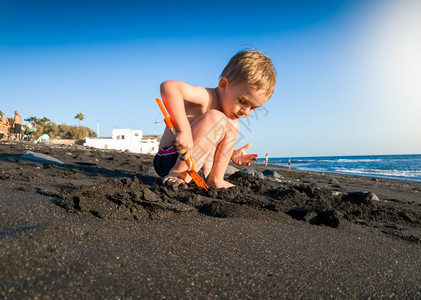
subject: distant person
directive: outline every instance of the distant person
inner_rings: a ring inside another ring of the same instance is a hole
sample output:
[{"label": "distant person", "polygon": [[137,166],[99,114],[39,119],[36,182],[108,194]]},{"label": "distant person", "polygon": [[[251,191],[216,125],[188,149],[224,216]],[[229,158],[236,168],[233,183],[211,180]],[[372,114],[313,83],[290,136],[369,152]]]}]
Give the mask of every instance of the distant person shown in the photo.
[{"label": "distant person", "polygon": [[268,154],[266,154],[265,157],[265,165],[267,168],[268,162]]},{"label": "distant person", "polygon": [[271,59],[263,53],[254,49],[239,52],[233,56],[222,72],[217,87],[213,88],[206,88],[199,86],[193,86],[183,82],[173,80],[162,82],[160,89],[162,98],[173,120],[175,127],[175,136],[166,128],[160,142],[160,149],[154,159],[154,166],[156,171],[163,179],[164,184],[186,185],[190,180],[184,160],[192,156],[196,172],[203,168],[207,185],[218,188],[227,188],[235,186],[224,179],[225,172],[230,161],[245,166],[256,159],[257,155],[244,153],[251,143],[239,149],[234,150],[240,127],[238,119],[246,117],[269,100],[274,91],[276,82],[276,74]]},{"label": "distant person", "polygon": [[17,140],[23,139],[22,138],[22,118],[19,114],[17,110],[15,111],[14,124],[14,131],[16,139]]},{"label": "distant person", "polygon": [[289,157],[288,162],[289,170],[291,167],[291,160]]},{"label": "distant person", "polygon": [[1,113],[1,117],[0,124],[1,128],[0,130],[3,134],[3,137],[0,139],[7,139],[9,135],[9,128],[10,126],[8,118],[3,114],[5,113]]}]

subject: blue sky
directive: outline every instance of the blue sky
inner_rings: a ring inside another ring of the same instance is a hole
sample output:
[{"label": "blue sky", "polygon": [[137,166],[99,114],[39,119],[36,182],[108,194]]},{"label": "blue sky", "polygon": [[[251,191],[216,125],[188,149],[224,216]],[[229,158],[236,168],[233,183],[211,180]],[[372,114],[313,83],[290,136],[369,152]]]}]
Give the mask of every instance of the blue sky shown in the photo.
[{"label": "blue sky", "polygon": [[145,134],[157,134],[163,131],[164,125],[154,99],[160,97],[159,86],[163,80],[173,79],[207,87],[216,87],[220,73],[233,54],[246,47],[254,47],[271,56],[278,74],[278,85],[273,96],[260,111],[244,120],[238,145],[254,142],[249,152],[284,157],[336,155],[392,154],[421,153],[421,1],[411,0],[321,1],[162,1],[72,1],[0,0],[0,109],[11,118],[16,108],[24,118],[45,116],[58,124],[78,125],[75,115],[81,111],[86,118],[81,124],[96,131],[98,122],[101,136],[110,136],[112,128],[142,129]]}]

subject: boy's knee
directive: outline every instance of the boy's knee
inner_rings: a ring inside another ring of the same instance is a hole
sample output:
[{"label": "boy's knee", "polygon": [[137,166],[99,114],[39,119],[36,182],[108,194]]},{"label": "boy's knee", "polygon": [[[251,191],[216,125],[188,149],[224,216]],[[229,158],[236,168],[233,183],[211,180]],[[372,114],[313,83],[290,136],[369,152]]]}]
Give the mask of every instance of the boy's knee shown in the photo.
[{"label": "boy's knee", "polygon": [[205,136],[214,142],[220,141],[226,133],[227,129],[228,119],[224,113],[217,110],[209,110],[208,112],[204,113],[202,121],[206,131]]}]

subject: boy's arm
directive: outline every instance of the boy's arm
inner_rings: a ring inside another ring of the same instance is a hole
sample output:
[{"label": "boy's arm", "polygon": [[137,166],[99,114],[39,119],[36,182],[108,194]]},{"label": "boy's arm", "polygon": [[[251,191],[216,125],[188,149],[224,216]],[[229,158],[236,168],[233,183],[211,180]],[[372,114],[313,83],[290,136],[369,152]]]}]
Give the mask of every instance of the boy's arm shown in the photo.
[{"label": "boy's arm", "polygon": [[166,81],[161,84],[161,93],[162,99],[170,115],[172,116],[176,131],[175,147],[177,151],[183,158],[193,147],[193,141],[190,124],[186,113],[185,102],[194,104],[198,104],[203,107],[207,107],[209,100],[209,95],[206,89],[202,87],[189,85],[179,81]]}]

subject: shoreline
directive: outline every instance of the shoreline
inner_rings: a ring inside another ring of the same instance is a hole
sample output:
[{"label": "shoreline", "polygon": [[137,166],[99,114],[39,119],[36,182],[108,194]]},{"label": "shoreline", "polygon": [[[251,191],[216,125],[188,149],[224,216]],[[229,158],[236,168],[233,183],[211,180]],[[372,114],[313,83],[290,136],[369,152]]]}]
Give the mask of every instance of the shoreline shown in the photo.
[{"label": "shoreline", "polygon": [[[319,171],[307,169],[302,169],[291,167],[290,169],[306,172],[311,172],[325,174],[336,174],[348,176],[353,176],[372,179],[382,179],[391,180],[404,181],[417,183],[421,183],[421,180],[416,179],[412,179],[409,177],[404,178],[400,177],[385,176],[379,175],[375,175],[367,174],[367,175],[355,173],[349,173],[336,171]],[[289,169],[289,167],[272,165],[268,164],[268,168],[274,168]]]},{"label": "shoreline", "polygon": [[[291,166],[296,169],[307,171],[334,173],[381,178],[385,178],[421,182],[421,154],[404,154],[402,155],[367,155],[345,156],[327,156],[305,157],[295,157],[291,162]],[[288,167],[286,158],[272,158],[269,164],[274,167]],[[257,162],[263,164],[261,157]],[[408,166],[404,170],[402,166]]]},{"label": "shoreline", "polygon": [[[307,184],[317,182],[321,187],[330,188],[336,184],[340,184],[340,182],[344,182],[345,189],[344,192],[353,192],[360,191],[377,193],[385,199],[385,200],[394,201],[393,196],[399,196],[397,198],[404,201],[407,200],[421,205],[421,182],[401,179],[397,179],[378,177],[336,173],[301,170],[291,168],[291,169],[275,166],[268,166],[269,167],[261,166],[257,166],[256,169],[260,171],[267,169],[278,172],[287,178],[291,177],[293,183],[293,180],[300,180]],[[288,176],[289,174],[293,176]]]},{"label": "shoreline", "polygon": [[[381,179],[362,178],[358,176],[322,173],[253,165],[249,167],[266,174],[263,180],[242,171],[229,176],[229,180],[237,184],[236,188],[225,190],[212,189],[208,192],[191,186],[186,190],[172,189],[162,186],[152,167],[152,156],[72,146],[54,146],[17,142],[0,144],[0,213],[1,217],[0,228],[0,298],[91,298],[146,297],[155,299],[188,297],[197,298],[227,297],[240,298],[294,298],[305,297],[366,298],[380,295],[407,298],[420,298],[420,284],[417,278],[421,263],[418,258],[421,247],[421,183]],[[25,150],[51,156],[64,164],[21,157]]]}]

